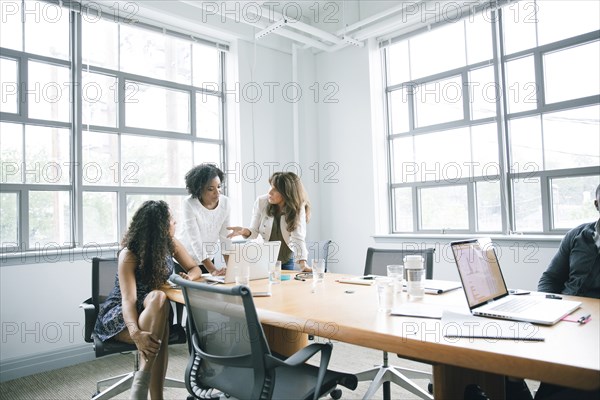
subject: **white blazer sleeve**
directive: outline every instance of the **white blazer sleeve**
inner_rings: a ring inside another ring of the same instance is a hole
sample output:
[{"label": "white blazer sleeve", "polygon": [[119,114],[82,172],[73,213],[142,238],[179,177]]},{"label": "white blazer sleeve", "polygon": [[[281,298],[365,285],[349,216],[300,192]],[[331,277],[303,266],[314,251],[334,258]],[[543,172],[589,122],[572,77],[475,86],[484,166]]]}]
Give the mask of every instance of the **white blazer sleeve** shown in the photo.
[{"label": "white blazer sleeve", "polygon": [[258,237],[260,225],[262,218],[263,211],[260,203],[261,198],[260,197],[256,199],[253,208],[253,213],[251,221],[249,228],[251,234],[247,239],[253,239]]},{"label": "white blazer sleeve", "polygon": [[298,225],[295,230],[290,233],[290,239],[288,245],[295,255],[296,262],[302,260],[306,260],[307,262],[308,253],[306,245],[306,213],[305,208],[306,207],[302,206],[299,216],[299,221]]}]

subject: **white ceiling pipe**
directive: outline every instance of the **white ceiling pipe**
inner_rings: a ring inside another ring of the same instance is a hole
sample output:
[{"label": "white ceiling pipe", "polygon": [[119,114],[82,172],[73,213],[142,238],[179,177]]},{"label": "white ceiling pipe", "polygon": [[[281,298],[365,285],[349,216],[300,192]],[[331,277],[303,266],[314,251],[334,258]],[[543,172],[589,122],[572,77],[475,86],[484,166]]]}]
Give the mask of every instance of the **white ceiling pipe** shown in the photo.
[{"label": "white ceiling pipe", "polygon": [[330,33],[300,21],[292,19],[288,19],[288,24],[286,25],[290,28],[296,29],[312,35],[317,37],[321,39],[335,44],[340,44],[344,42],[341,38]]},{"label": "white ceiling pipe", "polygon": [[[288,16],[278,11],[271,7],[267,9],[261,5],[268,2],[265,1],[253,2],[260,10],[258,14],[253,7],[249,7],[246,11],[250,14],[262,17],[266,17],[270,22],[276,22],[282,19],[285,19],[288,27],[296,29],[320,38],[329,42],[337,44],[343,43],[343,40],[339,37],[323,30],[312,26],[294,18]],[[191,3],[191,2],[185,1]]]},{"label": "white ceiling pipe", "polygon": [[345,42],[344,43],[333,46],[327,51],[332,52],[334,52],[348,46],[348,45],[352,45],[358,47],[363,47],[364,43],[362,42],[349,37],[344,37]]},{"label": "white ceiling pipe", "polygon": [[372,23],[384,18],[387,18],[394,14],[404,10],[410,5],[411,7],[416,5],[420,5],[424,0],[422,0],[417,3],[403,4],[393,7],[387,10],[373,15],[350,25],[335,32],[337,36],[340,35],[347,34],[364,26]]},{"label": "white ceiling pipe", "polygon": [[[312,46],[325,51],[330,51],[331,46],[309,37],[286,29],[279,29],[275,32],[281,36]],[[270,26],[269,24],[259,21],[255,22],[251,22],[243,18],[237,20],[245,23],[249,25],[257,27],[264,30]],[[198,8],[202,8],[205,9],[204,2],[185,0],[181,0],[182,2]],[[227,18],[236,19],[227,13],[221,14],[220,9],[216,10],[211,9],[210,11],[214,11],[220,15],[223,15]]]},{"label": "white ceiling pipe", "polygon": [[261,13],[257,14],[251,7],[247,10],[248,12],[261,17],[266,15],[268,19],[275,21],[285,19],[287,24],[287,27],[299,30],[317,37],[323,40],[336,44],[343,43],[343,40],[339,37],[330,33],[310,25],[294,18],[289,17],[271,8],[267,9],[261,6],[260,7]]},{"label": "white ceiling pipe", "polygon": [[255,39],[259,39],[272,33],[276,30],[281,28],[281,27],[285,25],[286,21],[283,19],[273,24],[268,26],[262,30],[255,34]]},{"label": "white ceiling pipe", "polygon": [[[279,29],[274,32],[279,35],[317,48],[326,51],[330,51],[330,48],[334,46],[328,45],[319,41],[298,33],[291,31],[287,29]],[[268,25],[264,23],[259,22],[250,24],[258,27],[262,29],[266,29]]]}]

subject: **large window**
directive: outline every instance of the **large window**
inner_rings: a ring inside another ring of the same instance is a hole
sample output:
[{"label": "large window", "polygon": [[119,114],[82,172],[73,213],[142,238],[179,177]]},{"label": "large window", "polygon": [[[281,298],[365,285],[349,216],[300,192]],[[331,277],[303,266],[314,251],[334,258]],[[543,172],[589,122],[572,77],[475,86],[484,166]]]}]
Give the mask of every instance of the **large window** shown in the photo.
[{"label": "large window", "polygon": [[129,20],[125,23],[114,13],[98,12],[98,6],[85,8],[70,1],[71,9],[52,2],[27,1],[10,3],[10,9],[3,6],[0,59],[2,91],[0,131],[1,175],[1,211],[0,232],[3,253],[12,253],[31,250],[82,247],[117,243],[126,228],[128,221],[141,202],[148,199],[165,199],[176,214],[185,195],[184,174],[194,165],[201,162],[224,163],[223,93],[215,88],[221,88],[225,53],[215,44]]},{"label": "large window", "polygon": [[485,7],[461,19],[442,22],[424,32],[393,39],[382,50],[386,72],[387,146],[389,153],[390,228],[391,233],[557,233],[598,217],[592,205],[595,190],[600,181],[600,58],[599,3],[594,1],[522,1],[499,8]]}]

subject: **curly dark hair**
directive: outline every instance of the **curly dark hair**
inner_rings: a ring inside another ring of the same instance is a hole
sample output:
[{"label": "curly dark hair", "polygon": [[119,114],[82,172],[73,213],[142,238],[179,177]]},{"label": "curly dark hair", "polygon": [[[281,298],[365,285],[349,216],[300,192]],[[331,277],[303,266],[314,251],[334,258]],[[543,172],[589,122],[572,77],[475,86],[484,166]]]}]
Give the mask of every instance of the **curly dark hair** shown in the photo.
[{"label": "curly dark hair", "polygon": [[[294,231],[299,224],[298,218],[303,206],[305,208],[306,216],[306,222],[309,222],[311,206],[308,196],[300,179],[294,172],[276,172],[269,178],[269,182],[282,196],[285,203],[282,212],[285,217],[288,232]],[[278,209],[277,205],[269,204],[267,208],[267,214],[274,217],[277,213]]]},{"label": "curly dark hair", "polygon": [[128,229],[120,243],[138,257],[139,264],[137,268],[141,271],[141,280],[151,288],[156,289],[166,282],[168,275],[167,257],[174,253],[174,243],[170,233],[170,213],[168,204],[164,201],[149,200],[143,203],[134,215]]},{"label": "curly dark hair", "polygon": [[185,178],[186,188],[188,192],[192,197],[200,200],[202,192],[208,185],[210,181],[217,177],[224,183],[225,178],[224,173],[217,167],[213,164],[209,163],[203,163],[194,167],[186,173]]}]

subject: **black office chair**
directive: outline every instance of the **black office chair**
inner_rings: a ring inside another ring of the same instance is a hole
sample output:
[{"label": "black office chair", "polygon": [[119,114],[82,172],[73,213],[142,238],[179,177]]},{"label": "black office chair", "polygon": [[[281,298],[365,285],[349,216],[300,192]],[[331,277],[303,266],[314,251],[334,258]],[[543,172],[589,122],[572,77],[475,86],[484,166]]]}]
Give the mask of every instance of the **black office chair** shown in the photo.
[{"label": "black office chair", "polygon": [[[180,325],[183,320],[183,317],[184,305],[180,303],[176,303],[175,306],[175,316],[176,320]],[[174,262],[174,274],[178,274],[181,272],[185,272],[185,271],[178,262]],[[191,352],[191,346],[188,342],[188,346]]]},{"label": "black office chair", "polygon": [[311,265],[312,259],[325,259],[325,272],[329,271],[328,270],[328,265],[329,251],[331,246],[332,240],[323,240],[321,241],[307,241],[306,244],[308,252],[308,257],[307,262],[310,267]]},{"label": "black office chair", "polygon": [[[189,393],[198,397],[200,393],[210,388],[216,388],[227,395],[239,399],[316,399],[329,393],[339,384],[353,390],[357,387],[357,380],[354,375],[337,372],[327,369],[332,349],[332,344],[311,344],[285,359],[271,353],[256,311],[250,289],[245,286],[222,287],[190,281],[174,276],[171,280],[181,286],[188,314],[189,329],[193,347],[185,374],[186,385]],[[305,363],[309,358],[321,351],[320,367],[316,367]]]},{"label": "black office chair", "polygon": [[[95,392],[92,397],[93,400],[109,399],[129,389],[132,383],[135,372],[139,370],[139,362],[137,349],[135,345],[112,340],[103,342],[94,334],[94,327],[101,304],[113,289],[118,267],[117,258],[92,258],[92,297],[84,301],[80,306],[85,312],[85,327],[84,340],[89,343],[93,343],[96,357],[97,358],[116,353],[134,353],[134,371],[98,381]],[[178,323],[171,326],[170,331],[169,344],[186,343],[186,331],[177,320]],[[169,378],[165,378],[165,387],[185,388],[185,382]],[[101,386],[111,385],[102,392]]]},{"label": "black office chair", "polygon": [[[431,379],[431,374],[427,372],[411,369],[392,366],[388,365],[388,353],[384,351],[382,364],[366,371],[361,372],[356,375],[359,381],[372,381],[366,393],[364,398],[371,398],[378,389],[383,385],[383,399],[390,399],[390,382],[397,384],[415,395],[423,399],[433,399],[433,396],[414,383],[409,379]],[[433,254],[435,249],[431,248],[419,250],[385,249],[368,248],[367,253],[364,272],[365,276],[370,274],[387,276],[387,265],[396,264],[404,264],[404,256],[417,254],[423,256],[425,260],[426,276],[427,279],[432,279],[433,271]],[[432,387],[429,383],[429,389],[432,393]]]},{"label": "black office chair", "polygon": [[422,255],[425,261],[426,279],[433,279],[433,261],[435,249],[433,248],[419,249],[386,249],[368,248],[366,257],[364,273],[365,275],[372,274],[386,276],[387,274],[387,265],[398,264],[404,264],[404,256],[409,255]]}]

